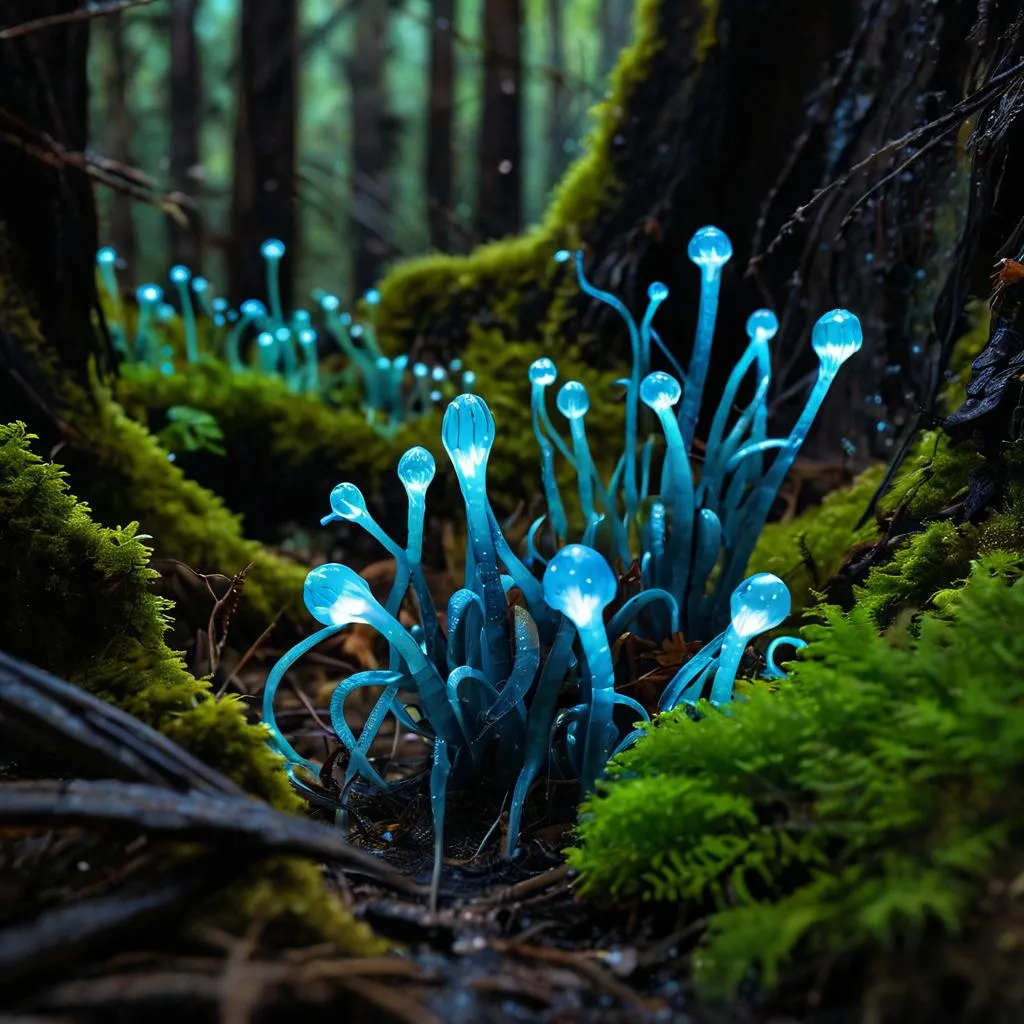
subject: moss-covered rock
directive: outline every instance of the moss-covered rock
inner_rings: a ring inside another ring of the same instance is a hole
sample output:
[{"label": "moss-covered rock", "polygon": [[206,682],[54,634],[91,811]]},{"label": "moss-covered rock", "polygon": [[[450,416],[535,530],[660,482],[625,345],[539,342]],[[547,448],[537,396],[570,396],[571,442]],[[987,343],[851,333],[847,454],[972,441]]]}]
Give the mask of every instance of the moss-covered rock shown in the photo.
[{"label": "moss-covered rock", "polygon": [[[0,426],[0,573],[4,581],[4,614],[0,618],[0,648],[71,681],[136,716],[236,781],[249,792],[285,810],[298,810],[301,804],[288,783],[281,759],[268,748],[264,727],[249,724],[240,703],[230,698],[215,700],[208,682],[194,678],[186,669],[183,658],[165,645],[169,603],[151,592],[156,572],[149,567],[149,551],[135,523],[111,529],[93,522],[89,508],[71,496],[64,470],[32,453],[26,427],[17,423]],[[368,929],[352,920],[312,865],[278,858],[264,871],[236,886],[223,904],[226,915],[287,919],[293,924],[336,942],[342,949],[353,952],[380,948]]]}]

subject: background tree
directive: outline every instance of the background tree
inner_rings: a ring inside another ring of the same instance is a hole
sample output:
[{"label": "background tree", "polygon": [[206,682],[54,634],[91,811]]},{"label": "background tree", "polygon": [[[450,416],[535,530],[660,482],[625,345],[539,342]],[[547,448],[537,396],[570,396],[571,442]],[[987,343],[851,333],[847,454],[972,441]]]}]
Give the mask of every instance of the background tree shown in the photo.
[{"label": "background tree", "polygon": [[355,20],[353,48],[348,64],[351,111],[351,218],[355,292],[362,293],[376,283],[383,263],[389,252],[389,212],[391,193],[389,174],[389,155],[392,127],[389,116],[385,75],[390,10],[387,0],[359,0]]},{"label": "background tree", "polygon": [[[196,20],[200,0],[171,0],[170,21],[171,65],[170,88],[170,176],[174,187],[187,195],[195,195],[202,183],[202,165],[200,151],[200,128],[202,112],[202,97],[200,57],[196,34]],[[168,219],[170,257],[173,263],[187,265],[197,273],[202,266],[201,227],[198,210],[192,207],[187,228],[172,218]]]},{"label": "background tree", "polygon": [[[134,127],[131,109],[128,99],[129,83],[131,72],[131,58],[125,37],[123,12],[115,12],[102,22],[93,38],[105,36],[108,59],[105,63],[102,87],[107,118],[104,145],[106,155],[125,166],[131,166],[135,163],[132,142]],[[110,198],[110,238],[128,267],[137,265],[136,235],[131,197],[122,192],[114,192]]]},{"label": "background tree", "polygon": [[452,156],[454,109],[454,53],[453,34],[455,19],[455,0],[432,0],[431,9],[427,144],[426,149],[426,187],[430,244],[442,251],[448,250],[451,232],[453,171]]},{"label": "background tree", "polygon": [[[277,0],[270,4],[257,0],[242,0],[238,103],[234,155],[232,225],[230,245],[231,294],[237,301],[264,294],[264,265],[258,248],[268,236],[279,238],[290,250],[295,248],[298,234],[296,206],[297,188],[296,165],[298,0]],[[294,255],[282,263],[281,285],[282,299],[286,308],[291,306]]]},{"label": "background tree", "polygon": [[521,50],[522,0],[484,0],[482,37],[484,72],[478,155],[477,231],[481,239],[496,238],[516,232],[522,224],[522,71]]}]

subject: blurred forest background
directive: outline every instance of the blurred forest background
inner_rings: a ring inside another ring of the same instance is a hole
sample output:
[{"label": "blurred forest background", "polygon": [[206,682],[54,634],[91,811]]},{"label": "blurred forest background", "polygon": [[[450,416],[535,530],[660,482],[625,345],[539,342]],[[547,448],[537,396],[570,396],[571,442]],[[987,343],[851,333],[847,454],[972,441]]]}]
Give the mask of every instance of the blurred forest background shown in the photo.
[{"label": "blurred forest background", "polygon": [[[183,262],[241,298],[262,292],[258,244],[271,232],[290,244],[296,300],[318,285],[349,296],[369,288],[389,262],[430,250],[466,252],[479,242],[517,232],[540,218],[553,185],[580,151],[590,109],[605,93],[608,73],[630,35],[633,5],[630,0],[163,0],[97,19],[89,55],[91,145],[113,161],[140,169],[164,192],[181,193],[188,226],[180,226],[157,206],[138,204],[123,192],[99,190],[100,240],[114,245],[126,261],[128,281],[163,280],[171,263]],[[255,182],[254,165],[274,166],[277,177]]]}]

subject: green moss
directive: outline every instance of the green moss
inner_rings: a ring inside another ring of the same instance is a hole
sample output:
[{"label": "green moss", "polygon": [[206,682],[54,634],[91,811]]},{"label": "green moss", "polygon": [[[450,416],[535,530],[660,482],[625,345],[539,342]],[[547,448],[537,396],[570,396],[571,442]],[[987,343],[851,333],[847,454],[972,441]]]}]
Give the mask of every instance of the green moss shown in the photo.
[{"label": "green moss", "polygon": [[824,608],[824,624],[806,629],[811,645],[777,689],[754,684],[726,715],[709,708],[700,722],[678,712],[662,717],[639,744],[616,762],[618,779],[584,805],[579,832],[581,845],[569,853],[583,892],[686,901],[695,915],[710,911],[709,933],[693,964],[706,993],[721,995],[734,990],[753,966],[770,987],[779,981],[782,966],[797,956],[805,973],[843,953],[904,948],[930,928],[952,932],[964,925],[1006,852],[1024,838],[1024,806],[1015,794],[1024,759],[1019,737],[1024,734],[1024,632],[1018,628],[1024,609],[1024,585],[1007,585],[1024,571],[1022,557],[999,555],[975,563],[969,582],[942,614],[924,615],[917,638],[879,635],[871,610],[858,605],[849,615]]},{"label": "green moss", "polygon": [[155,537],[159,555],[180,560],[196,571],[232,574],[253,563],[238,612],[246,619],[265,624],[283,612],[300,614],[305,568],[273,554],[258,543],[245,539],[239,517],[231,513],[215,495],[184,475],[145,427],[129,418],[103,387],[97,383],[96,412],[88,423],[88,459],[90,472],[98,482],[93,484],[106,519],[125,521],[137,520],[145,531]]},{"label": "green moss", "polygon": [[850,486],[833,491],[819,504],[809,509],[789,522],[768,524],[764,529],[748,564],[748,573],[771,572],[783,579],[790,588],[794,610],[798,612],[812,604],[814,592],[839,570],[851,546],[875,538],[878,528],[873,518],[857,531],[856,526],[866,510],[884,475],[884,466],[866,470]]},{"label": "green moss", "polygon": [[[88,507],[71,496],[63,469],[34,455],[23,424],[0,425],[0,575],[4,579],[5,613],[0,620],[0,648],[76,683],[136,716],[236,781],[249,792],[283,809],[297,810],[302,806],[284,776],[282,760],[268,748],[264,727],[249,724],[237,699],[215,700],[208,681],[195,679],[186,669],[182,657],[168,648],[164,640],[170,604],[151,592],[157,573],[149,567],[149,550],[134,523],[113,530],[94,523]],[[380,948],[368,929],[353,920],[334,895],[327,891],[315,866],[283,858],[238,884],[223,905],[228,916],[258,917],[296,924],[353,952]]]},{"label": "green moss", "polygon": [[[533,288],[550,286],[557,275],[568,276],[551,260],[555,250],[577,246],[586,227],[615,206],[623,190],[612,161],[612,140],[619,131],[630,99],[663,42],[659,28],[660,0],[639,0],[635,15],[634,42],[623,53],[611,77],[608,97],[594,108],[595,126],[585,145],[585,153],[570,168],[555,191],[541,225],[526,234],[482,246],[466,257],[431,255],[399,265],[382,281],[377,326],[383,344],[395,350],[404,350],[423,324],[457,318],[461,309],[476,309],[484,297],[488,310],[513,337],[520,333],[517,312],[522,296]],[[548,321],[545,330],[557,329],[563,315],[569,284],[556,290],[551,308],[539,318]],[[538,319],[534,310],[530,326]]]},{"label": "green moss", "polygon": [[701,0],[702,13],[700,28],[695,42],[694,53],[695,58],[700,64],[704,61],[717,42],[717,20],[719,12],[720,0]]}]

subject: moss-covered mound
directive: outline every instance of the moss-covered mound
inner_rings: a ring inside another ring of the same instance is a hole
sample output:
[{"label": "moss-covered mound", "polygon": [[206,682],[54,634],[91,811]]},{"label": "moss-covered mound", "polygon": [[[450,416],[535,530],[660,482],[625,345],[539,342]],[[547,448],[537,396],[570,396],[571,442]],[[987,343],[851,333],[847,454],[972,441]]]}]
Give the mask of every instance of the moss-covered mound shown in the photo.
[{"label": "moss-covered mound", "polygon": [[[286,780],[280,758],[268,749],[264,728],[247,723],[241,704],[231,698],[215,700],[208,683],[187,673],[182,657],[169,649],[164,641],[169,604],[152,593],[151,584],[157,574],[148,566],[149,552],[134,523],[114,530],[94,523],[89,508],[70,495],[65,472],[30,451],[30,437],[22,424],[0,425],[0,574],[4,581],[4,614],[0,619],[0,648],[72,681],[135,715],[235,780],[249,792],[283,809],[298,810],[301,804]],[[379,948],[367,929],[352,920],[334,895],[328,892],[317,869],[298,860],[278,859],[262,867],[257,883],[240,883],[224,905],[228,918],[286,919],[353,952]]]},{"label": "moss-covered mound", "polygon": [[[250,373],[232,374],[224,362],[212,361],[168,376],[146,367],[126,367],[116,384],[116,398],[133,420],[158,431],[166,409],[182,405],[212,414],[224,435],[225,456],[202,452],[177,456],[176,466],[221,497],[230,508],[241,514],[248,534],[275,541],[283,529],[294,522],[314,525],[326,510],[330,489],[343,479],[357,483],[367,495],[384,493],[385,525],[404,528],[404,500],[395,473],[399,457],[409,446],[421,444],[435,455],[441,477],[450,476],[441,440],[441,415],[435,413],[409,423],[392,436],[384,436],[355,409],[337,409],[312,396],[293,394],[280,379]],[[587,425],[592,447],[609,475],[622,442],[622,409],[614,396],[613,375],[592,370],[573,353],[539,342],[508,342],[495,331],[478,331],[461,358],[476,374],[475,390],[484,396],[495,417],[498,434],[487,471],[492,500],[501,515],[511,513],[520,502],[530,503],[540,489],[540,458],[532,431],[528,370],[533,359],[554,354],[562,378],[585,382],[593,402]],[[253,465],[271,467],[269,473],[253,472]],[[431,501],[432,512],[441,506]]]},{"label": "moss-covered mound", "polygon": [[[768,987],[780,980],[780,966],[797,958],[807,974],[866,948],[898,951],[941,928],[950,934],[975,925],[975,912],[993,880],[1004,876],[1024,835],[1024,807],[1017,793],[1024,764],[1024,639],[1024,584],[1010,585],[1024,570],[1023,557],[1000,554],[977,561],[967,582],[943,611],[924,615],[913,640],[901,632],[880,636],[871,609],[823,610],[824,624],[807,628],[811,646],[777,690],[754,684],[726,714],[709,709],[699,722],[682,711],[663,717],[644,741],[617,761],[618,780],[584,806],[580,829],[581,846],[570,854],[584,893],[680,900],[711,911],[709,933],[693,965],[710,993],[727,994],[757,967]],[[1004,945],[1007,956],[1022,948],[1019,933]]]}]

